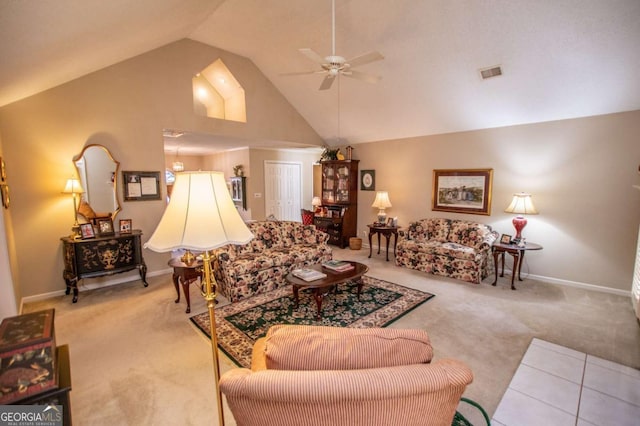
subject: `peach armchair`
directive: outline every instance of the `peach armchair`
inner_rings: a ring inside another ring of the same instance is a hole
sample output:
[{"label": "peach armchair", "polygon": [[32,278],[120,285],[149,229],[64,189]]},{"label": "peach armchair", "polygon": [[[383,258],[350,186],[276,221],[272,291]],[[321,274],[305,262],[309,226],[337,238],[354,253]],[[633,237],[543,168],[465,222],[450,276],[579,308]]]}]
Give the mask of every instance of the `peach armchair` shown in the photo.
[{"label": "peach armchair", "polygon": [[272,327],[264,338],[257,340],[253,350],[252,369],[233,369],[222,376],[220,385],[238,426],[267,425],[363,425],[450,425],[462,393],[473,378],[471,370],[460,361],[444,359],[431,363],[433,352],[427,333],[421,330],[405,330],[384,328],[364,329],[285,325]]}]

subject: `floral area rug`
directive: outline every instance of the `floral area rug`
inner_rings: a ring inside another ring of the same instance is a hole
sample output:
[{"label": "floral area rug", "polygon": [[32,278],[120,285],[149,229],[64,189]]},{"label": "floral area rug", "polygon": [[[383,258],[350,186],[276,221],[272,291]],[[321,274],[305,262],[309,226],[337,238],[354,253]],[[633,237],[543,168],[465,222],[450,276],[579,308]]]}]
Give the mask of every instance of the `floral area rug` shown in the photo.
[{"label": "floral area rug", "polygon": [[[265,335],[270,327],[277,324],[298,324],[361,328],[384,327],[433,297],[431,294],[367,276],[363,276],[364,285],[360,298],[357,297],[357,284],[350,282],[338,285],[335,293],[331,292],[325,295],[322,305],[322,317],[317,321],[317,305],[309,290],[301,290],[299,306],[295,308],[291,287],[287,286],[215,309],[218,345],[238,366],[250,368],[253,344],[259,338]],[[210,338],[209,312],[193,315],[190,319],[206,336]]]}]

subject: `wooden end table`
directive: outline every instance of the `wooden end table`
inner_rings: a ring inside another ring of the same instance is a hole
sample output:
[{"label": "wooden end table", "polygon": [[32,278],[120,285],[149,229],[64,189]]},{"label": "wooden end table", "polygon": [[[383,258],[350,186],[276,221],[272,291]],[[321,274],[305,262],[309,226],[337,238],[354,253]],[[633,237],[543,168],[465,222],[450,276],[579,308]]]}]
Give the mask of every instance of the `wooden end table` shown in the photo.
[{"label": "wooden end table", "polygon": [[492,251],[494,260],[495,275],[495,279],[492,285],[496,287],[498,276],[498,258],[501,257],[502,263],[502,267],[500,277],[504,276],[505,253],[509,254],[514,258],[514,263],[511,280],[511,289],[515,291],[514,280],[516,273],[519,281],[523,281],[520,274],[523,261],[526,251],[533,250],[541,250],[543,247],[537,244],[528,242],[523,246],[519,246],[516,244],[504,244],[499,242],[495,242],[492,247]]},{"label": "wooden end table", "polygon": [[197,279],[202,277],[203,261],[199,259],[194,260],[194,262],[190,264],[183,263],[179,257],[177,258],[173,258],[168,262],[169,266],[173,268],[173,274],[172,278],[177,294],[177,298],[174,303],[179,303],[180,297],[179,284],[181,284],[187,304],[186,313],[190,313],[190,298],[189,285]]},{"label": "wooden end table", "polygon": [[285,278],[292,286],[296,309],[299,304],[299,291],[302,289],[311,289],[312,293],[317,305],[317,320],[321,319],[322,305],[324,295],[326,294],[339,284],[349,281],[355,281],[357,284],[357,293],[359,299],[363,285],[361,277],[368,272],[369,268],[365,265],[357,262],[348,262],[354,265],[354,269],[344,272],[337,272],[323,267],[319,264],[304,266],[308,269],[313,269],[325,273],[328,277],[312,281],[306,281],[296,277],[290,272]]},{"label": "wooden end table", "polygon": [[370,224],[366,226],[369,228],[369,233],[368,237],[369,241],[370,252],[368,257],[371,258],[372,254],[372,238],[376,233],[378,236],[378,250],[377,254],[380,254],[381,239],[381,235],[386,238],[386,260],[389,261],[389,241],[392,235],[394,238],[394,258],[396,255],[396,249],[398,234],[399,227],[392,227],[384,225]]}]

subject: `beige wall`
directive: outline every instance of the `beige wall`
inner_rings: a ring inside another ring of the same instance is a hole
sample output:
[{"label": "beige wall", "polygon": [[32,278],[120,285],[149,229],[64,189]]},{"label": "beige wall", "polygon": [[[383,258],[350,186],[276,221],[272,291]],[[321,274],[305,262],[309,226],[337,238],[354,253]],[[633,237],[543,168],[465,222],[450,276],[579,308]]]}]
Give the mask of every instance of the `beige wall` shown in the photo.
[{"label": "beige wall", "polygon": [[203,164],[206,170],[222,171],[228,181],[230,177],[234,176],[233,167],[240,164],[243,165],[244,174],[247,178],[251,176],[250,160],[249,149],[247,148],[227,151],[204,157]]},{"label": "beige wall", "polygon": [[187,156],[181,154],[178,158],[178,160],[176,160],[176,156],[173,154],[165,155],[165,168],[171,170],[172,170],[174,160],[175,161],[181,161],[183,163],[185,171],[191,171],[206,170],[203,166],[203,157],[191,155]]},{"label": "beige wall", "polygon": [[[64,290],[60,236],[68,235],[73,221],[71,197],[60,194],[66,178],[75,173],[71,160],[87,143],[103,144],[121,164],[121,170],[162,171],[165,166],[162,129],[169,128],[234,137],[292,141],[316,145],[323,143],[313,130],[249,60],[191,40],[182,40],[88,75],[31,97],[0,108],[0,131],[2,135],[3,153],[11,170],[12,208],[12,231],[15,236],[15,248],[9,252],[18,268],[14,275],[23,297],[46,294]],[[245,90],[247,105],[247,124],[196,116],[193,111],[191,82],[194,75],[218,58],[222,59]],[[118,217],[132,219],[134,227],[143,231],[143,242],[149,238],[160,218],[165,206],[164,200],[137,202],[122,202],[122,210]],[[143,250],[150,273],[167,269],[168,254],[159,254]],[[87,280],[87,284],[136,276],[137,272],[132,272],[104,279]]]},{"label": "beige wall", "polygon": [[[360,169],[376,169],[376,190],[388,190],[393,207],[386,210],[389,216],[397,216],[403,226],[418,218],[445,217],[475,220],[490,224],[500,233],[515,234],[511,221],[514,216],[504,212],[514,192],[530,192],[540,215],[527,217],[529,222],[523,233],[527,240],[544,246],[543,251],[527,253],[523,272],[556,280],[596,285],[630,292],[638,227],[640,223],[640,192],[631,186],[640,182],[638,167],[640,159],[640,111],[561,121],[356,145],[353,158],[360,159]],[[455,169],[459,168],[493,168],[493,194],[491,216],[446,213],[431,211],[432,169]],[[367,225],[375,220],[376,209],[370,208],[376,192],[361,191],[359,195],[358,229],[361,237]]]}]

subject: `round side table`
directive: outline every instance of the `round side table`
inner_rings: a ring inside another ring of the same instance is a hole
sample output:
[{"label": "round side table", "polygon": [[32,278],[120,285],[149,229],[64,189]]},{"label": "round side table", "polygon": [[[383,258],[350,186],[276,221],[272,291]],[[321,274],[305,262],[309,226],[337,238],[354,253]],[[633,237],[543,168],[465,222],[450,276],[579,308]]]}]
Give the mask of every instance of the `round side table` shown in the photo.
[{"label": "round side table", "polygon": [[495,242],[492,247],[492,251],[494,260],[495,274],[495,279],[492,285],[496,287],[498,276],[498,258],[501,257],[502,263],[502,267],[500,277],[504,276],[505,253],[510,254],[514,260],[511,282],[511,289],[516,290],[514,283],[514,279],[517,273],[518,281],[522,281],[520,274],[523,261],[526,251],[533,250],[540,250],[544,249],[541,245],[527,242],[524,246],[519,246],[516,244],[504,244],[499,242]]}]

